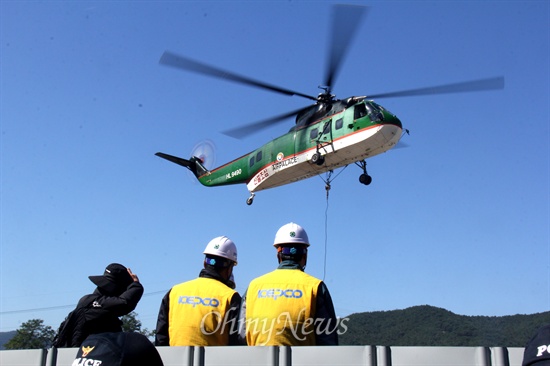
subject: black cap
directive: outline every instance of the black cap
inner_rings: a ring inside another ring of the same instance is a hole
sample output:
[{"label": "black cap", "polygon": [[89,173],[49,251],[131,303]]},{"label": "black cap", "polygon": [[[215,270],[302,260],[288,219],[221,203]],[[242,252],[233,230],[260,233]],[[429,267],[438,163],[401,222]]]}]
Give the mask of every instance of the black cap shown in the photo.
[{"label": "black cap", "polygon": [[531,365],[540,366],[550,366],[550,324],[539,329],[533,337],[528,343],[524,351],[524,356],[522,366],[527,366]]},{"label": "black cap", "polygon": [[121,293],[133,282],[133,278],[128,272],[127,268],[121,264],[115,263],[110,263],[106,268],[103,275],[97,276],[89,276],[89,279],[101,289],[109,293],[114,294]]}]

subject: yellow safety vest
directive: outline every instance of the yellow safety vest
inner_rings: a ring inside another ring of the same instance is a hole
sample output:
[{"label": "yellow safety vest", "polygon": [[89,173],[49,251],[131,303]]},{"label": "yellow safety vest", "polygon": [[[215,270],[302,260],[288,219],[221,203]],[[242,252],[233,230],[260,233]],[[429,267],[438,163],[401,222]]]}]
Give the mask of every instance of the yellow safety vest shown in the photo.
[{"label": "yellow safety vest", "polygon": [[233,325],[226,317],[230,309],[230,303],[232,296],[237,292],[215,279],[200,277],[196,279],[175,286],[171,289],[169,299],[169,332],[170,346],[227,346],[229,342],[229,334]]},{"label": "yellow safety vest", "polygon": [[315,326],[313,317],[316,312],[316,298],[320,280],[297,269],[277,269],[252,281],[247,291],[246,302],[246,337],[248,345],[286,345],[290,346],[309,345],[315,345]]}]

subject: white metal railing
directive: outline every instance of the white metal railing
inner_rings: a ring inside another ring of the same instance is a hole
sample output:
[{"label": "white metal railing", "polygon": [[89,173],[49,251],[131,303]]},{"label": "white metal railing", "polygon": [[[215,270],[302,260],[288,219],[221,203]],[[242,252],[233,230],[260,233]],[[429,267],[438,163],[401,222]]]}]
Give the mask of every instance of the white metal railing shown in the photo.
[{"label": "white metal railing", "polygon": [[[485,366],[521,366],[524,348],[486,347],[404,347],[382,346],[358,346],[268,347],[249,347],[245,346],[229,347],[193,347],[157,347],[165,366],[213,366],[218,365],[229,366],[236,365],[281,366],[343,365],[354,366]],[[47,350],[8,350],[0,351],[0,366],[72,366],[78,348],[51,349]]]}]

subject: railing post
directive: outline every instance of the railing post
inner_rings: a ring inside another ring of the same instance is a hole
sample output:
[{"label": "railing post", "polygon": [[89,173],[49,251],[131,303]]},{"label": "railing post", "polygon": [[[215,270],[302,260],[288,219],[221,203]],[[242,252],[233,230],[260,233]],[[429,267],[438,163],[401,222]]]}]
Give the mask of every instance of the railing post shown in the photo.
[{"label": "railing post", "polygon": [[377,366],[390,366],[392,365],[391,358],[391,348],[387,346],[377,346]]},{"label": "railing post", "polygon": [[493,347],[491,351],[493,364],[491,365],[494,366],[510,366],[509,363],[509,359],[508,352],[507,348],[503,347]]},{"label": "railing post", "polygon": [[52,366],[56,366],[57,362],[57,349],[56,347],[52,347],[47,351],[46,358],[44,361],[43,365]]},{"label": "railing post", "polygon": [[366,366],[377,366],[377,347],[375,346],[364,346],[364,349],[368,356],[370,356],[371,357],[366,357]]},{"label": "railing post", "polygon": [[192,347],[192,356],[193,361],[190,365],[197,366],[204,366],[205,362],[205,350],[203,346],[194,346],[196,347]]},{"label": "railing post", "polygon": [[292,351],[290,346],[279,346],[279,357],[278,361],[280,366],[291,366],[292,364]]}]

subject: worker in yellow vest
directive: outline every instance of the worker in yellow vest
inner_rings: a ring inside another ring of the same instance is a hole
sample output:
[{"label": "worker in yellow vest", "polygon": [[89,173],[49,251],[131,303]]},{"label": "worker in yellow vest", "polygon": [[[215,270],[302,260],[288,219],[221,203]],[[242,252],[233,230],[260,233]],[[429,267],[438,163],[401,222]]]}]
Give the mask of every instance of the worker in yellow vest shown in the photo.
[{"label": "worker in yellow vest", "polygon": [[295,223],[290,223],[281,227],[276,234],[273,246],[277,249],[277,256],[279,264],[277,269],[251,281],[242,301],[240,330],[241,338],[245,338],[248,345],[284,345],[291,346],[314,345],[338,345],[337,321],[331,297],[324,282],[304,272],[307,261],[307,252],[310,244],[306,231],[299,225]]},{"label": "worker in yellow vest", "polygon": [[224,235],[213,239],[208,243],[203,253],[205,254],[204,267],[201,271],[198,278],[174,286],[165,296],[162,301],[157,321],[155,341],[155,346],[220,346],[235,345],[239,343],[238,321],[241,296],[234,290],[235,286],[232,280],[233,268],[237,263],[237,249],[235,243]]}]

